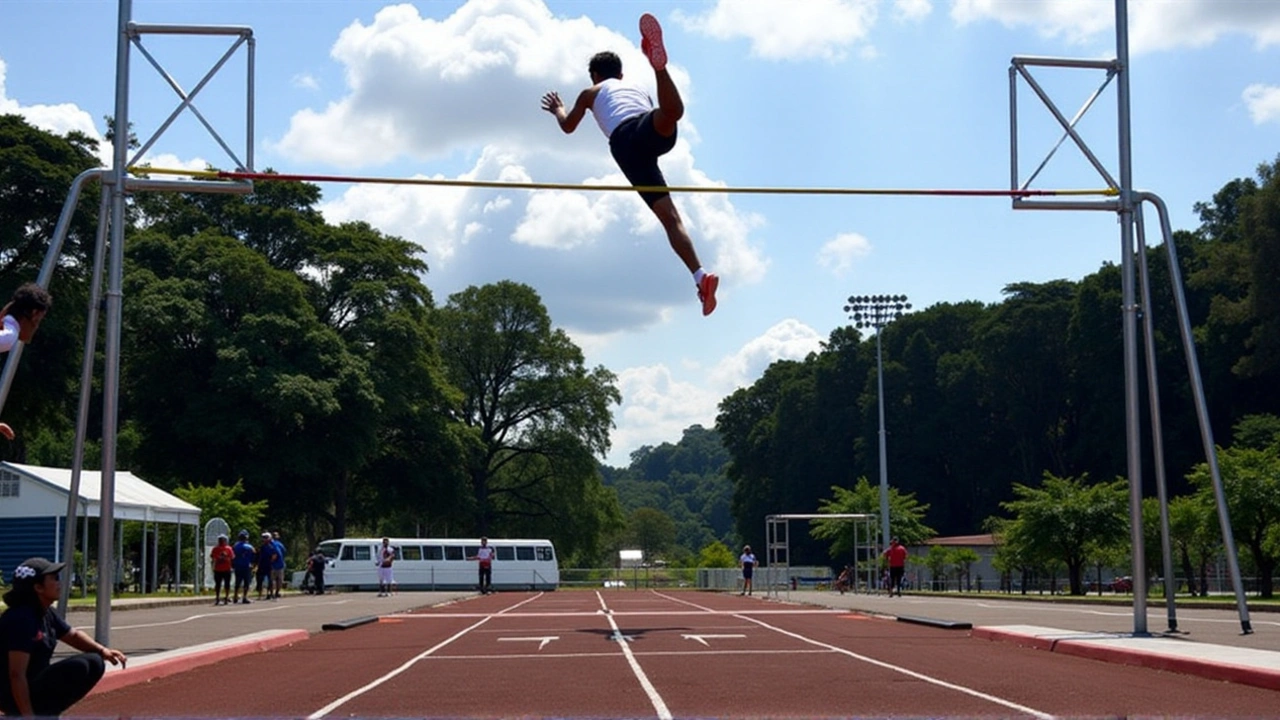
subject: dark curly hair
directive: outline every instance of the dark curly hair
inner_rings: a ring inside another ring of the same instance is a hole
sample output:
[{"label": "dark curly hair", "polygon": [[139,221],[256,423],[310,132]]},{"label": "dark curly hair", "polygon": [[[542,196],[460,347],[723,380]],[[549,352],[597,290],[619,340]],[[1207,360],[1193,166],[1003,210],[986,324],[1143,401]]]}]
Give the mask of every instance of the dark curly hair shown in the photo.
[{"label": "dark curly hair", "polygon": [[622,63],[620,57],[616,54],[610,51],[604,51],[598,53],[591,58],[588,67],[589,73],[597,74],[603,79],[613,78],[620,79],[622,75]]},{"label": "dark curly hair", "polygon": [[43,311],[47,312],[52,306],[52,297],[46,290],[34,283],[25,283],[15,291],[7,307],[8,314],[20,318],[27,318],[36,312]]}]

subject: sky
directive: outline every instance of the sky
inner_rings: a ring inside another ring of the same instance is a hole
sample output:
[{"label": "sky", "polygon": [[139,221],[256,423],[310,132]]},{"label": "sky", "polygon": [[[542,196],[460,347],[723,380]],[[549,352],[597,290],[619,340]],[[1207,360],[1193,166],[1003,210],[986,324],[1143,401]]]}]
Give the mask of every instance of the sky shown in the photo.
[{"label": "sky", "polygon": [[[346,176],[623,184],[603,136],[590,120],[566,136],[538,102],[550,90],[570,101],[589,84],[586,62],[598,50],[613,50],[623,58],[625,77],[653,87],[653,74],[639,51],[638,17],[648,11],[662,21],[671,72],[687,105],[676,146],[659,164],[672,185],[1008,190],[1011,182],[1010,63],[1014,56],[1114,59],[1116,53],[1114,0],[480,0],[401,3],[365,0],[134,0],[131,19],[147,25],[251,26],[254,39],[253,166],[257,170]],[[328,183],[321,210],[332,223],[358,219],[423,246],[436,303],[470,286],[510,279],[535,287],[553,319],[583,349],[589,366],[603,365],[616,374],[622,397],[607,463],[622,467],[640,446],[676,441],[691,424],[714,425],[718,403],[779,359],[802,359],[850,319],[843,308],[849,295],[903,294],[917,310],[941,303],[1000,301],[1008,284],[1080,278],[1120,258],[1120,235],[1112,212],[1017,210],[1004,198],[686,194],[675,197],[704,265],[721,276],[718,310],[703,318],[692,281],[650,212],[633,193]],[[1280,3],[1272,0],[1129,0],[1128,5],[1133,183],[1167,201],[1175,230],[1199,225],[1192,205],[1280,154]],[[101,139],[116,102],[117,0],[0,0],[0,113],[15,113],[52,132],[79,130]],[[1070,140],[1056,149],[1064,131],[1025,80],[1017,81],[1017,183],[1036,189],[1100,189],[1107,185]],[[1109,174],[1119,178],[1117,84],[1099,70],[1032,67],[1031,75],[1067,119],[1103,90],[1075,127]],[[241,46],[192,100],[241,163],[247,159],[247,49]],[[236,164],[190,112],[182,112],[144,157],[156,167],[232,169]],[[141,44],[185,92],[191,91],[233,43],[231,38],[147,34]],[[137,49],[131,55],[129,115],[139,139],[148,141],[179,104],[179,97]]]}]

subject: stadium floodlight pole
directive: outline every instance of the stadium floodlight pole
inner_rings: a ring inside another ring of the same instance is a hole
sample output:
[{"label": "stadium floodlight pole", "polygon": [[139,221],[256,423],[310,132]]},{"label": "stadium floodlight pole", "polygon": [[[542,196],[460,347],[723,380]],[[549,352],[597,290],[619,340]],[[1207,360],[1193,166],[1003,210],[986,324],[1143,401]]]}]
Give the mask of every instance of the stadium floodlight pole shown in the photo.
[{"label": "stadium floodlight pole", "polygon": [[905,295],[876,295],[872,296],[850,296],[844,309],[849,315],[857,329],[874,328],[876,336],[877,364],[877,384],[879,431],[879,455],[880,507],[882,546],[890,541],[890,526],[885,416],[882,355],[880,331],[887,324],[902,317],[912,307]]}]

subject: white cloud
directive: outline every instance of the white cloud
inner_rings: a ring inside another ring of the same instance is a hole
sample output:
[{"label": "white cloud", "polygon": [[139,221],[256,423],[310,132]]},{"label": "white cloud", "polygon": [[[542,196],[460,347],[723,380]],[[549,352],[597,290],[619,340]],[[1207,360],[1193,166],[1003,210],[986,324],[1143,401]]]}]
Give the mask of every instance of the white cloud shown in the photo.
[{"label": "white cloud", "polygon": [[63,103],[55,105],[22,105],[15,99],[7,98],[6,85],[7,66],[3,59],[0,59],[0,114],[15,114],[24,118],[30,125],[54,134],[63,135],[73,131],[78,131],[98,141],[98,156],[104,165],[111,164],[111,148],[103,143],[103,138],[89,113],[70,103]]},{"label": "white cloud", "polygon": [[1243,99],[1255,124],[1263,124],[1269,122],[1280,122],[1280,87],[1257,84],[1252,84],[1246,88],[1242,94]]},{"label": "white cloud", "polygon": [[862,235],[855,233],[842,233],[823,245],[817,256],[818,265],[827,269],[836,277],[844,277],[853,266],[856,259],[870,254],[872,247],[870,241]]},{"label": "white cloud", "polygon": [[[590,56],[606,48],[619,53],[629,76],[653,86],[652,75],[634,40],[585,18],[567,19],[555,18],[541,0],[470,0],[441,21],[422,17],[412,4],[393,5],[378,11],[371,23],[354,22],[341,32],[330,53],[343,67],[347,94],[321,108],[304,109],[293,116],[288,131],[271,147],[295,160],[322,162],[346,167],[375,166],[399,158],[427,159],[500,141],[506,145],[544,144],[560,134],[551,118],[538,107],[544,92],[557,89],[570,100],[587,82],[585,69]],[[688,105],[691,89],[687,73],[675,63],[668,66]],[[594,129],[589,119],[579,131]]]},{"label": "white cloud", "polygon": [[295,87],[310,90],[318,90],[320,86],[315,77],[308,73],[301,73],[293,76],[290,83]]},{"label": "white cloud", "polygon": [[[606,141],[588,117],[573,136],[565,136],[537,102],[547,90],[583,87],[587,59],[602,48],[615,49],[628,67],[639,67],[642,83],[653,78],[634,41],[584,19],[555,19],[539,0],[472,0],[443,20],[424,19],[409,5],[384,8],[369,25],[354,23],[342,32],[332,53],[343,65],[348,89],[324,109],[297,113],[276,149],[295,161],[355,165],[434,156],[456,150],[455,158],[479,154],[473,166],[455,177],[468,180],[627,185],[609,153]],[[425,247],[430,268],[429,284],[443,294],[507,277],[536,288],[558,324],[573,332],[591,336],[644,328],[667,320],[669,307],[698,311],[692,280],[671,250],[658,220],[633,192],[534,191],[481,188],[433,188],[378,185],[353,187],[323,204],[330,221],[361,220]],[[686,194],[675,199],[704,265],[722,276],[722,292],[763,279],[769,264],[751,234],[764,220],[735,207],[727,195]],[[675,148],[661,159],[662,170],[671,185],[717,185],[694,164],[696,102],[685,92],[688,109]],[[687,75],[671,64],[682,93],[688,86]],[[529,100],[522,113],[519,98]]]},{"label": "white cloud", "polygon": [[[689,30],[722,40],[742,38],[750,41],[752,54],[770,60],[787,60],[822,59],[832,61],[843,59],[851,48],[865,41],[877,18],[878,0],[756,0],[748,3],[735,0],[717,0],[715,6],[708,11],[694,15],[677,12],[673,16]],[[928,4],[926,0],[899,0],[897,7],[900,13],[919,12],[920,6]]]},{"label": "white cloud", "polygon": [[[680,380],[663,364],[628,368],[618,373],[618,385],[623,397],[622,406],[615,415],[618,427],[612,434],[612,445],[618,451],[629,452],[643,445],[657,445],[680,437],[683,430],[694,423],[713,428],[720,401],[729,394],[754,382],[772,362],[782,359],[799,360],[820,349],[822,338],[815,330],[797,320],[787,319],[776,324],[732,354],[723,358],[693,381]],[[699,369],[696,363],[685,362],[682,369],[697,374]],[[616,464],[626,464],[626,458],[616,456],[610,459]]]},{"label": "white cloud", "polygon": [[[1252,38],[1259,48],[1280,42],[1280,3],[1251,0],[1132,0],[1128,3],[1130,51],[1137,53],[1165,50],[1186,46],[1199,47],[1208,45],[1225,36],[1242,35]],[[958,23],[963,24],[990,19],[1009,27],[1031,26],[1047,37],[1062,37],[1071,44],[1102,43],[1113,48],[1115,2],[1107,0],[954,0],[950,16]]]},{"label": "white cloud", "polygon": [[738,388],[747,386],[759,378],[770,364],[777,360],[801,360],[811,353],[819,350],[824,337],[811,327],[796,319],[785,319],[772,326],[761,335],[749,341],[734,354],[720,360],[709,373],[709,386],[720,389],[722,397]]},{"label": "white cloud", "polygon": [[932,4],[931,0],[894,0],[894,15],[898,20],[909,21],[915,21],[920,20],[928,16],[932,11]]}]

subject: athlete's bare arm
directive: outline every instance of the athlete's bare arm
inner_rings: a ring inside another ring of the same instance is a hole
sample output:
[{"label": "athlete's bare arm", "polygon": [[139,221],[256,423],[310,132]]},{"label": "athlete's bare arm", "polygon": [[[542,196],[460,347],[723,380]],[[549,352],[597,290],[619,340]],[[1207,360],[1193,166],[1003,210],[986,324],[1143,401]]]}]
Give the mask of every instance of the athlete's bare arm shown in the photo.
[{"label": "athlete's bare arm", "polygon": [[574,132],[583,118],[594,102],[599,89],[598,84],[582,91],[579,95],[572,109],[566,111],[565,106],[557,92],[550,92],[542,97],[542,108],[555,116],[562,131],[567,134]]}]

